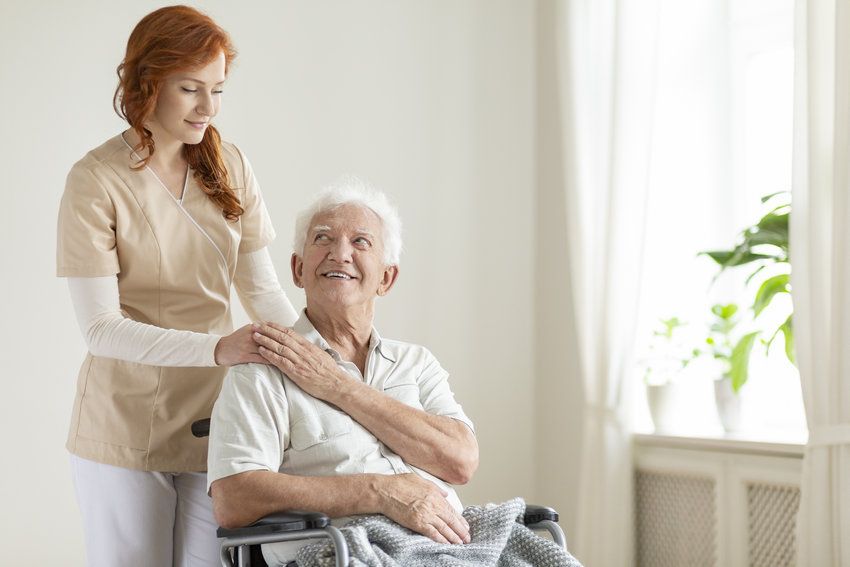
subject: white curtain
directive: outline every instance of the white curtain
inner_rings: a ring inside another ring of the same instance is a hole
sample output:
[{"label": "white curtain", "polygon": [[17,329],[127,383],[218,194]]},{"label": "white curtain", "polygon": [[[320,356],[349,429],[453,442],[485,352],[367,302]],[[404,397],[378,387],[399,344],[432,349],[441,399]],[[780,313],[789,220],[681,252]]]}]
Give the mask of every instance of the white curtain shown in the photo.
[{"label": "white curtain", "polygon": [[596,567],[624,567],[633,563],[632,538],[632,462],[628,424],[630,372],[636,321],[647,192],[653,101],[657,7],[655,1],[574,0],[556,5],[558,53],[562,59],[558,86],[565,114],[562,144],[568,224],[568,253],[580,362],[585,394],[577,532],[571,535],[570,548],[585,565]]},{"label": "white curtain", "polygon": [[798,360],[810,437],[804,455],[801,501],[798,523],[798,566],[850,567],[850,170],[850,0],[798,0],[796,8],[795,55],[795,124],[793,206],[790,237],[795,330]]}]

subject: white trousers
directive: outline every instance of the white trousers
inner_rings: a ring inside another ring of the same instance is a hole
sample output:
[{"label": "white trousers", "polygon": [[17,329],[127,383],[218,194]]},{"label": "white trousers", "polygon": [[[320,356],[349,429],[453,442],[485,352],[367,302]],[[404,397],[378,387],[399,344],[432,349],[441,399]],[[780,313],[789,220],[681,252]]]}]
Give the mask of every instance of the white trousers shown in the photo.
[{"label": "white trousers", "polygon": [[171,473],[139,471],[95,462],[71,455],[71,469],[82,520],[89,567],[147,566],[154,567],[215,567],[220,565],[219,548],[211,499],[206,492],[206,473]]}]

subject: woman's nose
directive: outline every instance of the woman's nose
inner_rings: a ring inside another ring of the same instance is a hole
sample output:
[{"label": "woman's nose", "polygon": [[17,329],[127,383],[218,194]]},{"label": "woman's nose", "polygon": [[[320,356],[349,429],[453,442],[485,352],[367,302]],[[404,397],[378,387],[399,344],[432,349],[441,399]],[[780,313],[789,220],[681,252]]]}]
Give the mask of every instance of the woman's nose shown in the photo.
[{"label": "woman's nose", "polygon": [[214,104],[212,96],[210,93],[202,93],[200,99],[196,108],[196,112],[200,115],[210,117],[213,115],[214,109]]}]

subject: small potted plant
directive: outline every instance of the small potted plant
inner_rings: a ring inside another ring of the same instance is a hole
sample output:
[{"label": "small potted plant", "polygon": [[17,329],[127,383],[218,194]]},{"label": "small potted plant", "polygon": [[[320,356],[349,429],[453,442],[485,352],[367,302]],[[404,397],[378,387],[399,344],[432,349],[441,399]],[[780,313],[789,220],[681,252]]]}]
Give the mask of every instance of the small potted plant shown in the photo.
[{"label": "small potted plant", "polygon": [[660,319],[658,328],[654,329],[647,356],[643,361],[644,371],[643,376],[646,387],[648,405],[656,432],[671,431],[675,428],[678,384],[688,365],[701,354],[699,349],[689,347],[689,342],[684,335],[685,322],[674,316],[667,319]]},{"label": "small potted plant", "polygon": [[747,380],[750,354],[760,331],[748,332],[736,340],[735,335],[740,319],[737,305],[733,303],[717,304],[711,307],[713,318],[708,335],[705,340],[709,353],[719,365],[719,377],[714,382],[715,400],[719,419],[725,431],[730,432],[740,431],[742,425],[741,402],[738,393]]}]

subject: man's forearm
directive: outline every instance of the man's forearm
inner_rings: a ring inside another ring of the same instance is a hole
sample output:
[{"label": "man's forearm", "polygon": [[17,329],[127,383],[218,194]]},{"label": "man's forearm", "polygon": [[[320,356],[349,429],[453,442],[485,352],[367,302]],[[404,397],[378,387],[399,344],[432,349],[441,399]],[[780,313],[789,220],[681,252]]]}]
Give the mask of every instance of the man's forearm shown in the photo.
[{"label": "man's forearm", "polygon": [[255,332],[254,339],[259,345],[260,354],[279,369],[308,394],[337,406],[365,427],[406,461],[452,484],[465,484],[478,467],[478,447],[475,437],[466,425],[447,417],[437,416],[407,405],[378,391],[355,379],[337,365],[329,355],[290,329],[266,325],[259,327],[264,333]]},{"label": "man's forearm", "polygon": [[441,543],[461,543],[470,541],[469,525],[459,512],[453,509],[446,499],[446,493],[435,484],[414,474],[385,475],[367,474],[327,477],[307,477],[267,471],[249,471],[214,481],[211,488],[215,517],[221,526],[231,528],[245,526],[268,514],[286,510],[305,510],[323,513],[333,517],[375,513],[383,514],[402,525]]},{"label": "man's forearm", "polygon": [[262,470],[246,472],[223,478],[212,483],[211,490],[216,520],[222,527],[229,528],[245,526],[271,513],[286,510],[304,510],[320,512],[335,517],[380,512],[377,500],[379,476],[364,474],[328,477],[306,477]]},{"label": "man's forearm", "polygon": [[336,405],[365,427],[407,462],[453,484],[466,484],[478,466],[478,446],[474,434],[464,423],[448,417],[437,416],[407,405],[359,382],[352,380],[347,382],[326,400]]}]

